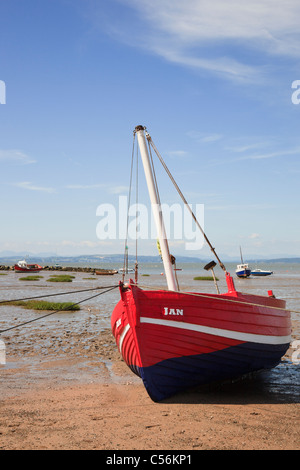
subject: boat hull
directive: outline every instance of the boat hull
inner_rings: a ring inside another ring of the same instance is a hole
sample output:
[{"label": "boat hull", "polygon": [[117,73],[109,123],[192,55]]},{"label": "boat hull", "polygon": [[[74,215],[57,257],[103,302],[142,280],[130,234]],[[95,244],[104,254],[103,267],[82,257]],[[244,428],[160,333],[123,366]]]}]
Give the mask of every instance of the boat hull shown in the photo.
[{"label": "boat hull", "polygon": [[194,386],[238,377],[262,369],[268,369],[276,366],[289,347],[291,330],[290,315],[285,309],[285,302],[274,298],[241,294],[233,290],[225,294],[218,295],[187,293],[179,293],[167,291],[145,291],[132,284],[127,287],[120,286],[121,299],[115,308],[111,317],[112,330],[121,354],[132,371],[141,377],[149,396],[155,401],[159,401]]},{"label": "boat hull", "polygon": [[253,271],[251,271],[251,275],[254,276],[268,276],[274,273],[270,271],[255,270]]},{"label": "boat hull", "polygon": [[113,275],[118,273],[118,271],[116,270],[96,270],[95,273],[97,275]]},{"label": "boat hull", "polygon": [[248,278],[251,274],[251,270],[249,269],[245,269],[237,271],[236,270],[236,275],[240,278]]},{"label": "boat hull", "polygon": [[27,267],[21,267],[17,265],[15,265],[14,268],[15,272],[20,272],[24,273],[33,272],[38,272],[42,270],[44,268],[39,265],[27,265]]}]

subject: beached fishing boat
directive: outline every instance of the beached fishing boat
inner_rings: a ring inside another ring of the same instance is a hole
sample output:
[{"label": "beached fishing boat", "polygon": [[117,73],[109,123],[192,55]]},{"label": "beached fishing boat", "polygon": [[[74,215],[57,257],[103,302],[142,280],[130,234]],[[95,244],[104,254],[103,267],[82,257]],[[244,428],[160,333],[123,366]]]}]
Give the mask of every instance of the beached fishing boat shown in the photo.
[{"label": "beached fishing boat", "polygon": [[97,275],[113,275],[118,273],[118,270],[112,270],[103,269],[99,270],[96,270],[95,273]]},{"label": "beached fishing boat", "polygon": [[256,276],[268,276],[272,274],[273,274],[273,272],[269,270],[268,270],[254,269],[256,270],[251,270],[251,275]]},{"label": "beached fishing boat", "polygon": [[122,274],[126,274],[135,273],[135,269],[133,268],[119,268],[118,272]]},{"label": "beached fishing boat", "polygon": [[138,286],[137,279],[127,282],[123,279],[119,287],[121,299],[114,308],[111,319],[112,330],[119,350],[126,363],[133,372],[140,376],[149,395],[155,401],[159,401],[194,386],[235,378],[259,370],[276,366],[289,347],[291,331],[290,313],[285,307],[285,301],[275,298],[271,290],[266,296],[245,294],[237,291],[233,279],[219,258],[190,208],[188,209],[224,272],[227,285],[227,292],[214,294],[180,291],[168,247],[152,161],[151,148],[155,151],[186,205],[187,203],[154,145],[152,140],[144,127],[137,126],[134,133],[138,140],[153,211],[157,227],[168,289],[145,289]]},{"label": "beached fishing boat", "polygon": [[248,264],[246,263],[242,264],[237,265],[236,274],[239,278],[246,278],[250,276],[251,274],[251,269],[250,269]]},{"label": "beached fishing boat", "polygon": [[251,270],[248,264],[244,262],[241,247],[240,248],[241,264],[239,264],[237,265],[236,274],[239,278],[248,278],[251,274]]},{"label": "beached fishing boat", "polygon": [[43,267],[37,264],[29,264],[24,260],[20,261],[14,266],[15,273],[16,272],[20,272],[24,273],[25,272],[38,272],[42,270],[43,268]]},{"label": "beached fishing boat", "polygon": [[122,268],[119,268],[118,272],[122,274],[126,274],[135,273],[135,269],[129,267],[128,250],[128,246],[126,245],[125,249],[124,264]]}]

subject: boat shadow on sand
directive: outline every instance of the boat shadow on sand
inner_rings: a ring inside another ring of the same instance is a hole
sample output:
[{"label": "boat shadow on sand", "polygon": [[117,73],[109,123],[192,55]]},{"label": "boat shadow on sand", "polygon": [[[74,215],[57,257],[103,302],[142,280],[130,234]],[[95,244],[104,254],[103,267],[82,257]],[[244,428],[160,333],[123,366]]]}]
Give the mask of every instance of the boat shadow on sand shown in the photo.
[{"label": "boat shadow on sand", "polygon": [[300,403],[300,365],[284,362],[271,370],[266,370],[257,372],[253,375],[230,382],[216,383],[208,385],[199,386],[166,399],[161,403],[186,404],[238,404],[242,405],[249,404],[293,404]]}]

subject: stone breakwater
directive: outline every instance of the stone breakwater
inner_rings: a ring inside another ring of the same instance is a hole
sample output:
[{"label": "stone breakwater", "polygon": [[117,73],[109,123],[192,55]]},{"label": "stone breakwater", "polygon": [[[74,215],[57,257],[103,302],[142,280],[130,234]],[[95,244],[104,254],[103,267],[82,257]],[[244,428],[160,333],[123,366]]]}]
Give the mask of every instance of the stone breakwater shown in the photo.
[{"label": "stone breakwater", "polygon": [[[51,266],[44,266],[42,271],[46,271],[75,272],[82,272],[94,274],[117,274],[117,270],[113,270],[100,268],[82,267],[71,267]],[[0,265],[0,271],[14,271],[14,266]]]}]

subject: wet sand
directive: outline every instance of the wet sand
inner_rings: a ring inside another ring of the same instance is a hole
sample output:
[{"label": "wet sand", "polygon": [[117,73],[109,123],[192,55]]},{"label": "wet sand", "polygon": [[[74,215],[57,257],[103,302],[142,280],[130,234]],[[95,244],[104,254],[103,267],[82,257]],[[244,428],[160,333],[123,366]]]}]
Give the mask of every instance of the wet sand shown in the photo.
[{"label": "wet sand", "polygon": [[[211,450],[270,449],[295,450],[300,448],[299,366],[280,366],[272,371],[265,372],[254,379],[232,384],[197,388],[159,403],[154,403],[147,394],[139,378],[133,375],[119,356],[108,328],[82,358],[79,353],[81,347],[73,348],[72,353],[36,355],[30,356],[30,350],[23,360],[17,353],[6,366],[0,366],[1,388],[0,415],[0,449],[5,450],[38,450],[42,449],[101,450]],[[37,333],[36,342],[40,341]]]},{"label": "wet sand", "polygon": [[[165,450],[176,451],[261,449],[300,450],[300,365],[290,363],[294,349],[289,350],[283,363],[272,371],[266,371],[251,380],[194,389],[159,403],[154,403],[148,396],[140,379],[130,371],[120,357],[108,324],[111,308],[116,292],[99,311],[99,306],[88,302],[79,313],[62,313],[1,335],[7,347],[7,364],[0,366],[1,397],[0,402],[0,450],[57,450],[146,450],[150,451]],[[2,308],[1,315],[4,326],[42,313],[31,313],[17,307]],[[299,320],[293,320],[293,340],[299,340]],[[3,286],[6,297],[11,285]],[[16,295],[13,289],[11,296]]]}]

